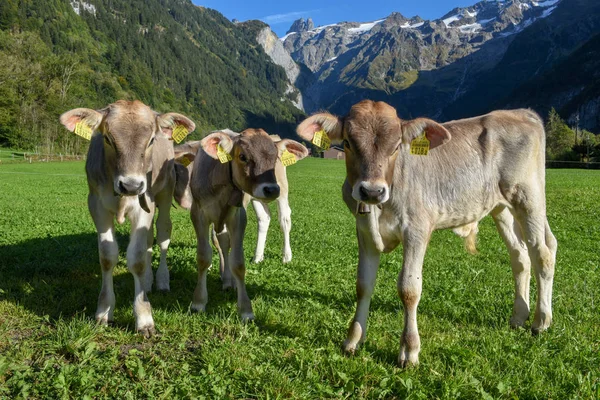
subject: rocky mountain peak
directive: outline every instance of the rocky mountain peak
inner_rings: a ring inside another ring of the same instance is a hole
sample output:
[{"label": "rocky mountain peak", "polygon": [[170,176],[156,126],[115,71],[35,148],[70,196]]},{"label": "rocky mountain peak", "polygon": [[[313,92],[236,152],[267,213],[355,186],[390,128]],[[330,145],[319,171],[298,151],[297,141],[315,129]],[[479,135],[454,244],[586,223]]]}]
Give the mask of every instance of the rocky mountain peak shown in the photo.
[{"label": "rocky mountain peak", "polygon": [[294,32],[305,32],[314,29],[314,24],[312,19],[310,18],[307,19],[301,18],[294,21],[290,28],[286,33],[287,34]]}]

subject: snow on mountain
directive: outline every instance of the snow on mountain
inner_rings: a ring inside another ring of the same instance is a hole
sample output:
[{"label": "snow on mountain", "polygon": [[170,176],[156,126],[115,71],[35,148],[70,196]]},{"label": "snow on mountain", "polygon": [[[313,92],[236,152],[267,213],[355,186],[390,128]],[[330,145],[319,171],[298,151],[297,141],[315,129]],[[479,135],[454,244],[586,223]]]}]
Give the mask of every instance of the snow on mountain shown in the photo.
[{"label": "snow on mountain", "polygon": [[382,19],[373,22],[360,24],[359,27],[355,28],[350,28],[349,27],[348,32],[353,33],[360,33],[364,32],[369,31],[376,25],[384,21],[386,19]]}]

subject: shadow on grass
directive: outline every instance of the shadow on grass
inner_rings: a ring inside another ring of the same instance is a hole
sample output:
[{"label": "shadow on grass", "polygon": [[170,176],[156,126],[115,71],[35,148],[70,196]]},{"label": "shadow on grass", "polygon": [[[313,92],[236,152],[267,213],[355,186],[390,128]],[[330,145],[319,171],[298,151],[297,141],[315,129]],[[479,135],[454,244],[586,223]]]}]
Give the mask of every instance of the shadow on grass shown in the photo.
[{"label": "shadow on grass", "polygon": [[[13,245],[0,246],[0,300],[12,302],[40,316],[48,315],[51,319],[72,318],[83,313],[93,318],[101,285],[101,276],[98,258],[97,237],[96,233],[89,232],[75,235],[51,236],[29,240]],[[184,267],[176,266],[171,273],[171,293],[151,293],[149,297],[153,308],[173,309],[178,304],[189,304],[196,284],[195,260],[191,260],[194,265]],[[120,261],[113,273],[113,277],[117,311],[131,308],[134,294],[133,278],[126,268],[125,253],[130,236],[116,233],[120,251]],[[217,308],[223,303],[235,301],[235,296],[230,293],[222,293],[220,279],[209,274],[208,289],[211,296],[211,308]],[[134,326],[134,320],[123,320],[117,318],[115,325],[119,327]],[[158,265],[158,251],[154,251],[153,268],[155,272]]]},{"label": "shadow on grass", "polygon": [[[0,247],[0,299],[17,304],[41,316],[48,315],[51,319],[71,318],[83,312],[93,319],[101,283],[96,233],[90,232],[75,235],[51,236],[29,240],[17,244]],[[197,280],[195,261],[195,246],[173,243],[168,257],[171,270],[171,291],[167,293],[151,293],[149,297],[153,308],[174,312],[187,312]],[[294,299],[301,305],[306,301],[347,314],[349,320],[355,310],[355,296],[348,293],[337,294],[314,291],[307,287],[298,288],[254,283],[250,277],[247,287],[251,300],[259,296],[268,303],[277,303],[277,299]],[[128,242],[128,235],[116,233],[120,251],[120,262],[114,272],[114,287],[117,301],[116,308],[117,312],[131,309],[134,292],[133,280],[125,265],[125,252]],[[458,326],[474,324],[489,327],[498,327],[498,318],[484,316],[475,308],[459,315],[450,310],[442,313],[438,310],[420,308],[419,314],[446,320]],[[221,313],[223,307],[235,305],[236,296],[234,291],[224,292],[221,288],[215,252],[213,267],[208,275],[207,284],[209,294],[208,315]],[[292,338],[298,336],[293,325],[256,322],[261,330]],[[401,307],[397,301],[383,301],[379,299],[371,303],[371,310],[394,314],[401,318]],[[133,317],[124,318],[117,315],[116,326],[133,329],[134,324]],[[392,359],[388,351],[379,355],[383,360]],[[153,266],[156,271],[158,254],[155,250]]]}]

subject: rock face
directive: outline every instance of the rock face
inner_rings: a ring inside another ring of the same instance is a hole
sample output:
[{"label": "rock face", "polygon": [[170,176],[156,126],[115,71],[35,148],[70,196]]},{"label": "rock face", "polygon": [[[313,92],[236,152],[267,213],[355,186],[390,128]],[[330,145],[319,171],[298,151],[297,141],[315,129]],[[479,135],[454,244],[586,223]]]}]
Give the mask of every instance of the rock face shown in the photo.
[{"label": "rock face", "polygon": [[[353,102],[365,97],[400,102],[395,106],[408,113],[441,117],[446,116],[442,108],[449,103],[456,102],[471,89],[471,85],[486,71],[494,68],[501,60],[515,38],[532,25],[549,18],[561,4],[561,0],[506,0],[502,1],[482,1],[469,7],[455,8],[437,20],[424,20],[417,16],[409,18],[395,12],[385,18],[365,23],[345,22],[309,29],[304,20],[296,21],[282,40],[285,48],[297,62],[305,65],[314,75],[312,86],[299,86],[302,92],[310,94],[313,100],[313,107],[304,107],[309,112],[322,108],[344,113]],[[566,2],[594,2],[591,0],[562,0]]]},{"label": "rock face", "polygon": [[314,29],[314,24],[311,18],[309,18],[306,20],[302,18],[299,19],[293,22],[292,26],[290,28],[287,32],[288,34],[292,32],[304,32],[309,31]]},{"label": "rock face", "polygon": [[282,43],[274,32],[267,26],[258,32],[256,39],[266,53],[274,63],[283,67],[289,82],[288,83],[288,88],[286,91],[286,95],[290,96],[291,100],[297,108],[304,110],[303,101],[302,96],[295,86],[296,83],[300,75],[300,68],[290,55],[284,48]]}]

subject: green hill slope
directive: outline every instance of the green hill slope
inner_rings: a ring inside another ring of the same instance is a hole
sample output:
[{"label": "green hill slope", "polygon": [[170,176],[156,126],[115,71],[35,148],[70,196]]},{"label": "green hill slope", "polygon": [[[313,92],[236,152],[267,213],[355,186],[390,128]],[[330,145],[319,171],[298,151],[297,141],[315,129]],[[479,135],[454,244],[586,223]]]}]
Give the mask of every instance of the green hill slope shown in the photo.
[{"label": "green hill slope", "polygon": [[46,0],[42,2],[5,0],[0,7],[0,144],[25,148],[42,147],[56,151],[79,151],[86,146],[67,134],[57,125],[58,114],[74,107],[101,107],[120,98],[140,99],[159,111],[175,110],[190,115],[198,124],[196,136],[209,129],[227,127],[238,130],[248,126],[257,126],[285,136],[292,135],[295,122],[303,116],[285,97],[286,80],[285,71],[273,63],[249,34],[232,23],[216,11],[195,6],[188,0],[90,0],[86,1]]}]

